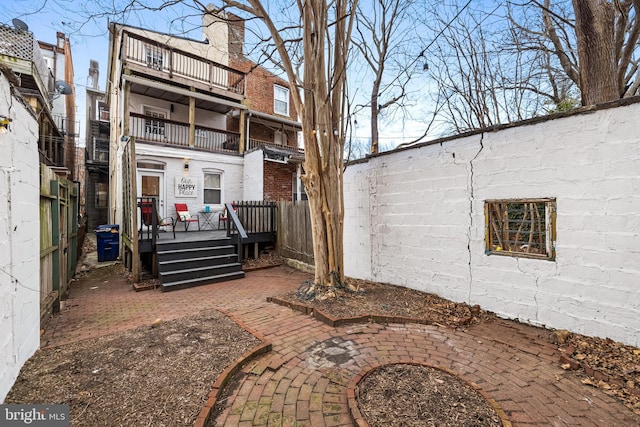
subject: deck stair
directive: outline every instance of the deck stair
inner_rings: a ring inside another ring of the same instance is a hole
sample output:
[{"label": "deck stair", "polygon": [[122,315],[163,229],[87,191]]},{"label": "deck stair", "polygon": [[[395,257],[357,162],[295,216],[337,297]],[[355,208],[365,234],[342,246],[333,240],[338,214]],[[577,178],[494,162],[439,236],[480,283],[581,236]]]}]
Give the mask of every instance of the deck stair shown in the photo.
[{"label": "deck stair", "polygon": [[242,278],[244,277],[242,266],[238,261],[237,246],[231,238],[222,238],[202,241],[174,242],[170,241],[164,242],[158,241],[156,245],[159,277],[162,291],[168,291]]}]

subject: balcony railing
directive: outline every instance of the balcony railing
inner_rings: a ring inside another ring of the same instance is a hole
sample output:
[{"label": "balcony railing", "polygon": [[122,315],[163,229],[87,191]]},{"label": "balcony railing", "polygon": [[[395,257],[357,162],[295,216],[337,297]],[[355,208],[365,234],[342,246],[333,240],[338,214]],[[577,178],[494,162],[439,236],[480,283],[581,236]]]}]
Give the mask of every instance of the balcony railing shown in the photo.
[{"label": "balcony railing", "polygon": [[90,161],[108,163],[109,159],[109,140],[105,139],[96,138],[94,137],[87,145],[87,153],[88,157],[87,160]]},{"label": "balcony railing", "polygon": [[247,152],[256,149],[266,147],[270,147],[290,151],[296,153],[304,153],[304,149],[296,147],[286,145],[282,145],[267,141],[250,138],[247,147]]},{"label": "balcony railing", "polygon": [[[189,140],[189,123],[175,121],[171,120],[148,116],[136,113],[130,113],[130,134],[135,137],[137,141],[144,141],[182,147],[190,147]],[[196,126],[193,148],[213,152],[220,152],[237,153],[239,149],[240,134],[233,132],[200,126]]]},{"label": "balcony railing", "polygon": [[[38,86],[45,100],[55,91],[53,77],[42,54],[37,41],[31,31],[26,31],[0,24],[0,57],[4,57],[15,58],[19,60],[24,60],[32,63],[32,70],[30,74],[42,83],[42,87]],[[14,61],[4,59],[0,61],[5,63],[11,70]],[[21,69],[16,71],[23,72]]]},{"label": "balcony railing", "polygon": [[206,85],[210,89],[216,88],[231,92],[235,94],[244,95],[245,91],[245,74],[239,71],[218,63],[139,35],[129,32],[125,32],[125,53],[127,62],[137,64],[151,70],[155,70],[166,74],[169,79],[178,76]]}]

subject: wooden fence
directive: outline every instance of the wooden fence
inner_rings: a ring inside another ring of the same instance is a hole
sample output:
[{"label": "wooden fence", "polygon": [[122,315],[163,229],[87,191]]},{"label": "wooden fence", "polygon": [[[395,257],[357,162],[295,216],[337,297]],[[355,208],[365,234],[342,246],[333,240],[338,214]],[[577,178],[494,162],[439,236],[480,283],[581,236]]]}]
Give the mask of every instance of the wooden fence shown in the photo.
[{"label": "wooden fence", "polygon": [[79,193],[77,184],[55,174],[52,170],[41,163],[40,200],[40,302],[41,325],[44,325],[50,314],[60,310],[60,299],[65,299],[68,291],[68,284],[75,272],[78,255],[78,225]]},{"label": "wooden fence", "polygon": [[277,206],[277,250],[280,255],[286,258],[296,259],[307,264],[314,265],[312,230],[308,202],[294,202],[280,201]]}]

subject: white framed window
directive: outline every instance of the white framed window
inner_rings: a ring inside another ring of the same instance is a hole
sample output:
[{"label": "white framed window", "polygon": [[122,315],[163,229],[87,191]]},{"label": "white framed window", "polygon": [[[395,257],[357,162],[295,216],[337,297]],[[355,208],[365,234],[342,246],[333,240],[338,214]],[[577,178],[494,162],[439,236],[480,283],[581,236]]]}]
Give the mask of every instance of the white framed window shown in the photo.
[{"label": "white framed window", "polygon": [[145,47],[145,61],[148,67],[159,70],[163,70],[164,57],[164,53],[162,48],[158,46],[147,44]]},{"label": "white framed window", "polygon": [[204,184],[203,188],[204,194],[203,193],[204,204],[221,205],[222,203],[222,175],[220,172],[208,171],[204,171]]},{"label": "white framed window", "polygon": [[542,199],[521,199],[489,200],[485,201],[485,226],[486,254],[518,257],[537,258],[551,260],[555,260],[556,218],[556,200],[552,198],[544,198]]},{"label": "white framed window", "polygon": [[274,113],[286,116],[289,116],[289,89],[285,87],[277,85],[274,85]]},{"label": "white framed window", "polygon": [[98,120],[100,121],[104,121],[108,122],[109,120],[110,114],[108,105],[104,101],[98,100],[96,103],[96,111],[98,111]]},{"label": "white framed window", "polygon": [[168,115],[167,111],[144,106],[143,111],[143,115],[150,117],[145,120],[145,134],[150,135],[165,136],[165,123],[164,119],[166,119]]}]

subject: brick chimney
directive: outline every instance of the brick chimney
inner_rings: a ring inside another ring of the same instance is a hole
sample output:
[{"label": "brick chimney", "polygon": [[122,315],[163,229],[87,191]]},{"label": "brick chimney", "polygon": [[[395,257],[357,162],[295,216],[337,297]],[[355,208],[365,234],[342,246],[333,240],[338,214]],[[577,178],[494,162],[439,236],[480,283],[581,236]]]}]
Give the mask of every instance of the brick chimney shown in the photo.
[{"label": "brick chimney", "polygon": [[245,36],[245,23],[243,19],[229,12],[227,13],[228,27],[228,48],[230,57],[243,57],[243,52]]}]

